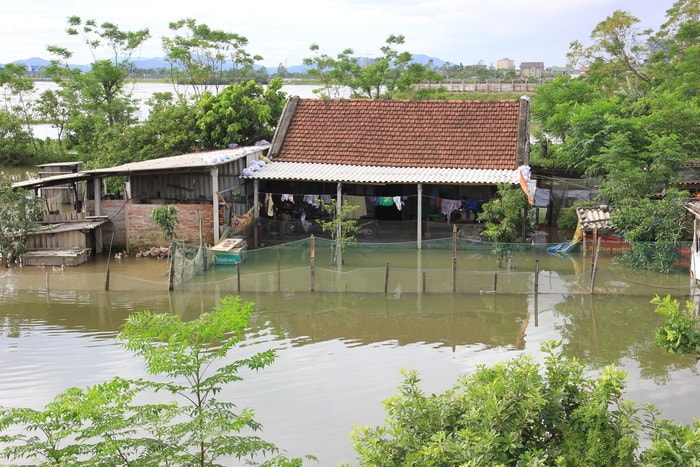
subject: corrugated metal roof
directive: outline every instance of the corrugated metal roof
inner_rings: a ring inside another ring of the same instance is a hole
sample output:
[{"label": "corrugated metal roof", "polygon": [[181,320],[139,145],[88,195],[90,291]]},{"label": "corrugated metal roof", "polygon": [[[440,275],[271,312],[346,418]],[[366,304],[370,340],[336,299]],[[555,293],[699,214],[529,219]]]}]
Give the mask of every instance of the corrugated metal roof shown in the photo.
[{"label": "corrugated metal roof", "polygon": [[578,207],[576,210],[579,221],[584,230],[603,230],[612,228],[609,207],[606,205],[601,205],[597,207]]},{"label": "corrugated metal roof", "polygon": [[68,183],[87,179],[91,177],[83,172],[73,173],[63,174],[41,178],[12,183],[12,188],[39,188],[60,185]]},{"label": "corrugated metal roof", "polygon": [[52,176],[13,183],[12,188],[39,188],[58,185],[87,179],[95,176],[124,175],[140,172],[193,169],[211,167],[224,164],[242,158],[253,153],[267,150],[270,146],[268,143],[263,145],[194,153],[124,164],[112,167]]},{"label": "corrugated metal roof", "polygon": [[102,175],[125,174],[137,172],[184,169],[193,169],[207,167],[211,167],[231,162],[231,161],[243,158],[252,153],[263,151],[269,148],[269,144],[243,147],[213,151],[192,153],[176,156],[161,158],[138,162],[129,163],[113,167],[91,170],[84,172],[93,175]]},{"label": "corrugated metal roof", "polygon": [[273,161],[244,178],[263,180],[285,180],[378,184],[397,183],[423,183],[430,184],[434,183],[457,184],[498,184],[503,183],[514,184],[518,183],[518,170],[430,168],[402,167],[387,167],[308,163],[280,162]]}]

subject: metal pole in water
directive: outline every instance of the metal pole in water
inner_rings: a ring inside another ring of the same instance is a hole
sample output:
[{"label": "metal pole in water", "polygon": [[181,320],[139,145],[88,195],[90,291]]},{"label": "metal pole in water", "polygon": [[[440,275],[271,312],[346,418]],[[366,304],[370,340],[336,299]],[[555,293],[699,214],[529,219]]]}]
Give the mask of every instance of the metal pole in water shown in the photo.
[{"label": "metal pole in water", "polygon": [[539,260],[536,260],[535,271],[534,288],[534,292],[536,296],[538,294],[539,274],[540,264]]}]

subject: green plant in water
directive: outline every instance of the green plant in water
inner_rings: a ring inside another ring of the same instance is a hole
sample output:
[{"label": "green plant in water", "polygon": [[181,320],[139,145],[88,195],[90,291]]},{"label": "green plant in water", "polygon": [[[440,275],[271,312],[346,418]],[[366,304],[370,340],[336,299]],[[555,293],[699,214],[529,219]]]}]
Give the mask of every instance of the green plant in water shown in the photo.
[{"label": "green plant in water", "polygon": [[676,354],[700,354],[700,331],[698,331],[697,326],[700,321],[696,313],[696,305],[687,299],[684,310],[677,299],[673,299],[668,295],[662,298],[657,295],[652,299],[651,303],[657,305],[655,312],[665,317],[665,321],[662,327],[658,328],[654,331],[654,338],[657,345],[668,352]]},{"label": "green plant in water", "polygon": [[[276,356],[275,350],[267,350],[242,359],[232,359],[227,355],[241,341],[253,311],[253,302],[242,303],[239,297],[226,296],[212,311],[186,323],[177,315],[144,311],[130,316],[117,337],[125,347],[144,359],[148,373],[158,378],[153,380],[128,380],[117,377],[110,381],[84,389],[72,388],[58,395],[41,410],[22,408],[0,409],[0,444],[5,444],[0,457],[11,460],[36,459],[43,465],[134,466],[217,466],[223,457],[231,457],[252,464],[255,456],[275,456],[260,465],[301,466],[301,458],[289,459],[277,454],[279,448],[250,433],[262,429],[250,408],[237,411],[234,403],[218,399],[225,385],[241,380],[240,369],[260,370],[271,364]],[[162,401],[149,404],[136,404],[137,399]]]},{"label": "green plant in water", "polygon": [[499,267],[503,261],[512,265],[513,252],[518,251],[522,248],[521,241],[526,235],[533,231],[533,222],[528,213],[528,204],[524,192],[519,188],[503,184],[498,186],[497,197],[484,204],[477,220],[484,223],[485,228],[482,234],[494,242],[493,253],[499,256]]},{"label": "green plant in water", "polygon": [[343,204],[338,211],[338,208],[334,198],[330,203],[320,202],[320,208],[325,211],[331,214],[331,219],[327,220],[323,219],[319,220],[323,231],[328,232],[335,244],[335,249],[336,253],[332,259],[335,264],[338,260],[338,252],[344,252],[357,241],[355,235],[358,231],[357,220],[349,217],[357,209],[357,205],[347,204]]},{"label": "green plant in water", "polygon": [[168,241],[172,241],[177,237],[176,230],[179,225],[178,212],[177,208],[173,205],[164,205],[154,209],[151,213],[151,218],[161,230],[164,238]]}]

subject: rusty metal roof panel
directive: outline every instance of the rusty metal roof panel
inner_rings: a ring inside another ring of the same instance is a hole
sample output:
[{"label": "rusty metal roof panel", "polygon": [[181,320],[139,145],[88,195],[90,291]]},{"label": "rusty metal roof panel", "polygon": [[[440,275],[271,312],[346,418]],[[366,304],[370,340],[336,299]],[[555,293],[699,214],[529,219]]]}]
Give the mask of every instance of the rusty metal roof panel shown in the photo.
[{"label": "rusty metal roof panel", "polygon": [[272,161],[255,172],[249,174],[244,178],[264,180],[284,180],[376,184],[399,183],[413,183],[472,184],[498,184],[502,183],[515,184],[519,180],[518,170],[496,169],[470,169],[369,166],[310,163],[280,162]]}]

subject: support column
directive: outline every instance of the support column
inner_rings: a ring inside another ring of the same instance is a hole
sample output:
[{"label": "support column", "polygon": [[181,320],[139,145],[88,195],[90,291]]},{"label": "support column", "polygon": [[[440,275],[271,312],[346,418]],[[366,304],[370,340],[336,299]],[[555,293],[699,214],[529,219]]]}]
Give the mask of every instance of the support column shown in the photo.
[{"label": "support column", "polygon": [[101,191],[101,187],[102,179],[98,177],[93,179],[93,184],[95,211],[95,216],[101,216],[101,198],[102,196]]},{"label": "support column", "polygon": [[340,271],[342,267],[342,250],[341,246],[342,224],[341,212],[342,206],[342,183],[338,182],[337,187],[336,212],[337,227],[336,236],[336,259],[338,271]]},{"label": "support column", "polygon": [[417,229],[417,249],[421,250],[422,246],[422,196],[423,188],[422,183],[417,183],[417,223],[416,227]]},{"label": "support column", "polygon": [[215,245],[219,243],[220,237],[219,210],[219,200],[218,196],[219,188],[218,171],[218,167],[216,166],[211,169],[212,186],[213,208],[214,243]]},{"label": "support column", "polygon": [[254,244],[254,248],[258,248],[258,222],[260,221],[259,212],[259,180],[255,178],[253,184],[254,188],[254,192],[253,203],[254,203],[253,210],[253,226]]}]

